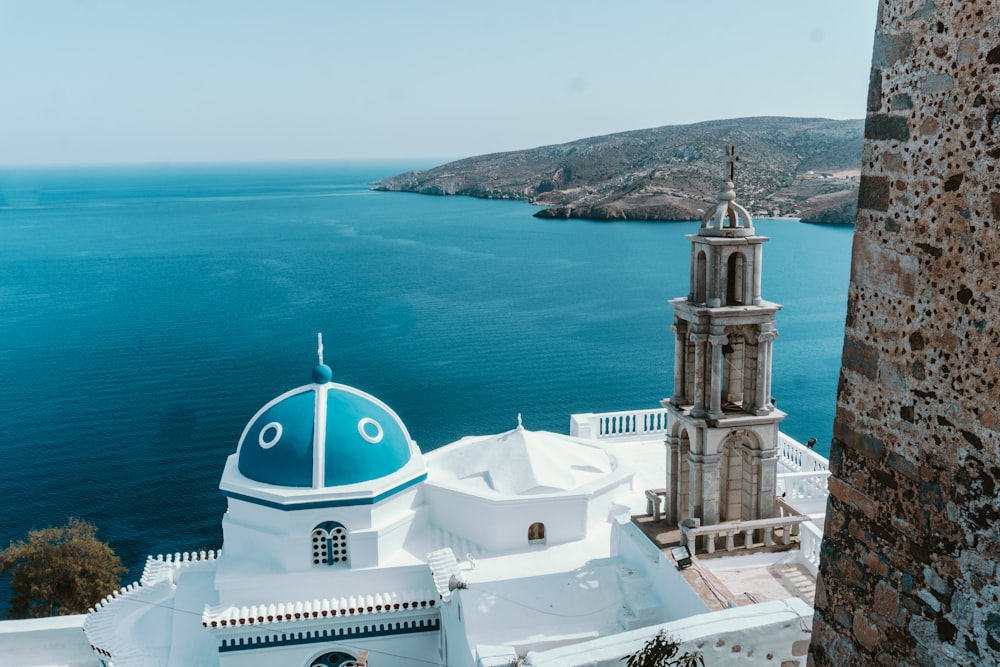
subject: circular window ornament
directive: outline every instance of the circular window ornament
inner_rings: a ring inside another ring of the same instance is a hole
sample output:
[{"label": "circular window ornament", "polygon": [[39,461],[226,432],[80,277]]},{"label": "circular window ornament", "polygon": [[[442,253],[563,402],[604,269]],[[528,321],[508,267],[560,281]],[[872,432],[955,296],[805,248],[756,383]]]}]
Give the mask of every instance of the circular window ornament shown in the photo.
[{"label": "circular window ornament", "polygon": [[283,433],[283,428],[281,424],[277,422],[271,422],[263,427],[260,432],[258,438],[258,443],[262,449],[269,449],[278,443]]},{"label": "circular window ornament", "polygon": [[384,434],[382,427],[378,422],[371,418],[366,417],[361,419],[358,423],[358,431],[362,438],[372,444],[376,444],[382,441]]}]

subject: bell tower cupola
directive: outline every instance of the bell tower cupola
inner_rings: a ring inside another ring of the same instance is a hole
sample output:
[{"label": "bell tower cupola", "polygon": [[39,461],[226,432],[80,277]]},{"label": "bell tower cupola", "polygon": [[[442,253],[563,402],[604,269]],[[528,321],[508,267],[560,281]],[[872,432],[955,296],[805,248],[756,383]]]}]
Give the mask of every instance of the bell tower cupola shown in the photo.
[{"label": "bell tower cupola", "polygon": [[666,510],[678,519],[693,517],[712,524],[721,520],[770,518],[774,505],[778,424],[784,417],[771,398],[772,343],[776,337],[775,314],[782,306],[763,300],[761,290],[763,244],[769,239],[756,233],[750,213],[737,202],[734,184],[736,155],[733,147],[728,147],[727,176],[716,203],[702,219],[697,233],[686,236],[691,241],[690,284],[688,296],[671,300],[674,311],[674,376],[672,397],[664,402],[670,423],[668,473],[673,489]]}]

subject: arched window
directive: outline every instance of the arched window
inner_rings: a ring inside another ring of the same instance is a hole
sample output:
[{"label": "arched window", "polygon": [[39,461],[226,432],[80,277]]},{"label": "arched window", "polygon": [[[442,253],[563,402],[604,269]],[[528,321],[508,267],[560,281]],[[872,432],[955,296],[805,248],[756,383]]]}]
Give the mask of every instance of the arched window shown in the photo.
[{"label": "arched window", "polygon": [[528,533],[528,539],[529,543],[545,543],[545,528],[544,523],[536,522],[529,526]]},{"label": "arched window", "polygon": [[347,565],[349,561],[347,530],[342,524],[330,520],[315,527],[311,534],[312,539],[313,565]]},{"label": "arched window", "polygon": [[745,260],[742,253],[736,252],[729,256],[727,271],[728,269],[727,292],[727,305],[744,305],[745,275]]},{"label": "arched window", "polygon": [[308,667],[356,667],[357,663],[355,657],[344,652],[334,651],[319,656],[310,663]]},{"label": "arched window", "polygon": [[696,263],[694,299],[695,303],[706,303],[707,281],[707,259],[704,251],[699,251],[696,258]]}]

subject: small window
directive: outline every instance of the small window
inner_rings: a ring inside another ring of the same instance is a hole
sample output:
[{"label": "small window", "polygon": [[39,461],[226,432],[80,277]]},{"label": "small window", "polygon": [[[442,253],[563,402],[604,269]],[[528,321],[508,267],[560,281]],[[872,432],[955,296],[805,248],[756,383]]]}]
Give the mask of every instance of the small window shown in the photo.
[{"label": "small window", "polygon": [[311,534],[312,557],[314,565],[339,565],[346,566],[349,561],[347,530],[341,523],[329,521],[315,527]]},{"label": "small window", "polygon": [[539,543],[545,543],[545,527],[543,523],[539,522],[536,522],[531,524],[528,530],[528,540],[530,544]]}]

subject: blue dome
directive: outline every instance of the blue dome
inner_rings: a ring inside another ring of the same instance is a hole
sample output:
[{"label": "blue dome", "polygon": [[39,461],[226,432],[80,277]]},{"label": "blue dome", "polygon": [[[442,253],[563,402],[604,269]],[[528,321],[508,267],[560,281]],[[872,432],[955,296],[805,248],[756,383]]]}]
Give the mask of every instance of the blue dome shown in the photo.
[{"label": "blue dome", "polygon": [[379,479],[402,469],[411,459],[410,437],[398,416],[378,399],[357,389],[329,382],[318,366],[312,376],[319,383],[305,386],[282,395],[264,406],[250,422],[242,435],[238,450],[238,469],[243,476],[257,482],[286,487],[324,488],[349,485]]}]

